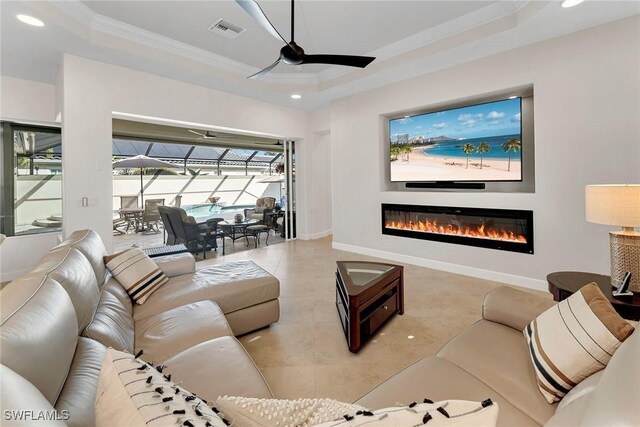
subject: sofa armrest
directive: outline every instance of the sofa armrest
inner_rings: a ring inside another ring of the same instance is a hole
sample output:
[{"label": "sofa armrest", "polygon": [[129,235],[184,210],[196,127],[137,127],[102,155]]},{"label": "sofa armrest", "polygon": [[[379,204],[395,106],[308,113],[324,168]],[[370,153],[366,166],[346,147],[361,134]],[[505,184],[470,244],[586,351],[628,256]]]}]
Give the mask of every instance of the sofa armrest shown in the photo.
[{"label": "sofa armrest", "polygon": [[510,327],[519,331],[523,331],[526,326],[539,315],[556,304],[551,298],[547,298],[535,295],[522,291],[507,287],[500,287],[493,290],[486,295],[483,304],[483,319],[502,324]]},{"label": "sofa armrest", "polygon": [[191,253],[182,253],[178,254],[154,257],[153,260],[168,278],[186,274],[190,274],[195,272],[195,259]]}]

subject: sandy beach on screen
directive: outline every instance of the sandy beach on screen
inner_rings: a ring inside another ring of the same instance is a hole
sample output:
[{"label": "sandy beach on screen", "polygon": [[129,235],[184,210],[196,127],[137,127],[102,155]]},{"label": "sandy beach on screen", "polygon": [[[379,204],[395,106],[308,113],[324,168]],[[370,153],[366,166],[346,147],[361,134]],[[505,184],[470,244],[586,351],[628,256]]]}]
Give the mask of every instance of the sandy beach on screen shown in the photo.
[{"label": "sandy beach on screen", "polygon": [[414,181],[418,180],[429,181],[466,181],[511,180],[519,180],[521,176],[521,165],[519,153],[514,153],[515,159],[511,160],[511,168],[508,172],[508,159],[483,159],[483,169],[480,169],[480,157],[470,157],[468,170],[466,166],[466,157],[452,157],[432,156],[424,154],[425,147],[417,147],[412,149],[408,162],[402,155],[395,161],[391,163],[391,178],[395,181]]}]

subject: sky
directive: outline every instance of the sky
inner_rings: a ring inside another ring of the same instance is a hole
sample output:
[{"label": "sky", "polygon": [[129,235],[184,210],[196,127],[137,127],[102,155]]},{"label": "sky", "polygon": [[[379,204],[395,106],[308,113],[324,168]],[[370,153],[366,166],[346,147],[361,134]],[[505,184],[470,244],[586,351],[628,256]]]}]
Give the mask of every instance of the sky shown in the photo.
[{"label": "sky", "polygon": [[408,133],[410,138],[417,136],[423,136],[427,138],[443,135],[455,139],[470,139],[515,134],[520,134],[520,98],[499,101],[478,105],[413,116],[406,118],[391,120],[389,124],[391,140],[395,142],[398,134]]}]

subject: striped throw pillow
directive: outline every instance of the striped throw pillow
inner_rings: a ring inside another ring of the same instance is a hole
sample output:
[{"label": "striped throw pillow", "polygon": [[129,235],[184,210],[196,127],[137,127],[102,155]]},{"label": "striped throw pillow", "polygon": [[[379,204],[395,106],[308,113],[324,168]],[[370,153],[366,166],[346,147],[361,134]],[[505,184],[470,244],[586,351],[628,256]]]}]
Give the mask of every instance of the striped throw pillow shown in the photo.
[{"label": "striped throw pillow", "polygon": [[106,266],[113,276],[126,291],[134,302],[138,304],[143,304],[151,294],[168,281],[169,279],[151,259],[141,250],[137,248],[133,248],[123,252],[109,256],[104,257]]},{"label": "striped throw pillow", "polygon": [[528,344],[540,391],[549,403],[557,402],[575,386],[586,378],[605,367],[618,347],[634,330],[632,326],[619,316],[596,284],[592,283],[583,287],[577,292],[543,313],[530,323],[523,331]]}]

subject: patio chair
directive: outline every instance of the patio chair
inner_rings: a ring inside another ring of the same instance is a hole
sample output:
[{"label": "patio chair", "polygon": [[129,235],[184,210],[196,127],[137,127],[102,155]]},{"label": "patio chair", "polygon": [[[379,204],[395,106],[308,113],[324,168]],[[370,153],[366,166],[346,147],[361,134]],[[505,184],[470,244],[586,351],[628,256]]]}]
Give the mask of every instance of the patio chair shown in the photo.
[{"label": "patio chair", "polygon": [[218,223],[225,220],[224,218],[213,218],[206,221],[206,225],[207,231],[205,232],[207,237],[207,243],[212,245],[211,247],[217,252],[218,245],[217,240],[219,237],[222,241],[223,256],[225,254],[225,234],[223,230],[218,227]]},{"label": "patio chair", "polygon": [[[119,212],[120,218],[119,220],[114,220],[114,230],[120,233],[127,233],[132,226],[134,230],[137,230],[140,224],[140,214],[137,212],[123,212],[122,209],[134,209],[139,208],[138,203],[138,195],[129,195],[127,196],[120,196],[120,207],[121,211]],[[118,227],[126,225],[126,228],[124,232],[120,231]],[[116,221],[118,222],[116,225]]]},{"label": "patio chair", "polygon": [[175,233],[169,220],[167,212],[166,213],[163,206],[158,206],[158,211],[162,221],[163,225],[163,231],[164,229],[163,235],[164,239],[163,240],[166,245],[174,245],[176,240]]},{"label": "patio chair", "polygon": [[174,234],[174,240],[171,244],[184,244],[190,252],[197,253],[201,247],[203,254],[203,258],[206,258],[207,241],[206,236],[206,232],[199,225],[194,222],[187,222],[182,218],[193,218],[187,216],[183,209],[169,206],[158,206],[158,210],[161,214],[161,218],[165,218],[170,228]]},{"label": "patio chair", "polygon": [[120,208],[138,208],[138,196],[136,195],[131,195],[127,196],[120,196]]},{"label": "patio chair", "polygon": [[256,206],[253,208],[244,210],[244,214],[245,218],[250,219],[256,219],[260,221],[264,224],[266,223],[266,214],[270,212],[274,209],[276,200],[274,197],[262,197],[257,199],[256,200]]},{"label": "patio chair", "polygon": [[143,214],[142,218],[143,226],[146,226],[145,234],[156,233],[160,233],[159,227],[159,223],[161,219],[158,209],[159,206],[164,206],[164,199],[149,199],[145,201],[145,205]]}]

